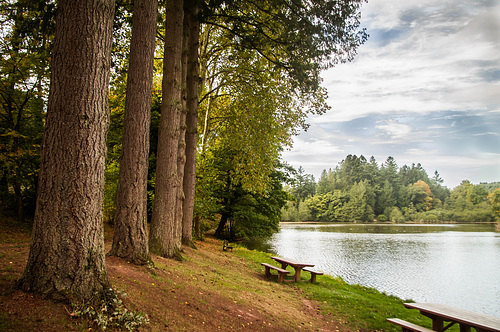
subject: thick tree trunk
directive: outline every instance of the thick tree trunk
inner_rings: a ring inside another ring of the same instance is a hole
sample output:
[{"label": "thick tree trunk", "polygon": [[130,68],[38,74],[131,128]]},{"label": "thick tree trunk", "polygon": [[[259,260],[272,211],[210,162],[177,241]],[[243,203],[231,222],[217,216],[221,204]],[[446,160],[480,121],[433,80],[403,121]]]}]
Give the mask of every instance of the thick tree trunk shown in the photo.
[{"label": "thick tree trunk", "polygon": [[[225,209],[221,212],[221,216],[219,224],[215,232],[215,236],[218,238],[222,238],[226,235],[224,233],[226,225],[229,219],[232,218],[232,212],[230,212],[231,200],[228,194],[226,196],[223,201],[223,209]],[[229,194],[231,186],[231,182],[232,182],[230,174],[228,173],[226,177],[226,182],[225,189]]]},{"label": "thick tree trunk", "polygon": [[199,216],[197,216],[193,218],[194,224],[194,233],[196,238],[200,239],[202,238],[201,229],[201,221]]},{"label": "thick tree trunk", "polygon": [[106,138],[109,121],[109,111],[107,106],[114,0],[62,1],[58,1],[58,10],[52,62],[52,74],[39,180],[39,186],[29,258],[19,285],[23,290],[36,292],[55,299],[66,299],[70,297],[89,299],[100,293],[109,286],[104,257],[104,242],[102,224],[102,213],[106,148]]},{"label": "thick tree trunk", "polygon": [[196,171],[197,135],[198,105],[199,67],[198,55],[199,47],[200,22],[198,18],[199,4],[198,0],[188,1],[187,12],[185,16],[189,32],[188,43],[187,75],[186,94],[187,94],[186,107],[187,112],[186,119],[186,156],[183,183],[184,198],[182,228],[182,239],[183,243],[194,248],[193,237],[193,223]]},{"label": "thick tree trunk", "polygon": [[3,171],[1,175],[0,176],[0,201],[4,206],[8,196],[8,192],[9,188],[8,187],[7,172]]},{"label": "thick tree trunk", "polygon": [[224,213],[221,214],[221,217],[217,228],[215,232],[215,236],[220,239],[224,237],[224,231],[228,221],[229,217],[229,213],[224,212]]},{"label": "thick tree trunk", "polygon": [[112,249],[109,254],[127,259],[135,264],[144,264],[150,261],[148,243],[147,214],[147,183],[151,100],[152,96],[154,54],[156,43],[156,31],[158,4],[158,0],[135,0],[134,5],[134,10],[132,22],[132,33],[126,96],[122,147],[115,219],[115,223]]},{"label": "thick tree trunk", "polygon": [[180,120],[182,108],[181,92],[182,88],[182,73],[181,69],[183,12],[183,0],[173,0],[166,3],[166,28],[162,94],[161,115],[158,138],[155,196],[150,232],[149,247],[151,252],[159,256],[172,258],[179,257],[181,249],[178,245],[181,238],[181,228],[175,215],[176,211],[177,192],[181,183],[178,176],[177,163],[180,128]]}]

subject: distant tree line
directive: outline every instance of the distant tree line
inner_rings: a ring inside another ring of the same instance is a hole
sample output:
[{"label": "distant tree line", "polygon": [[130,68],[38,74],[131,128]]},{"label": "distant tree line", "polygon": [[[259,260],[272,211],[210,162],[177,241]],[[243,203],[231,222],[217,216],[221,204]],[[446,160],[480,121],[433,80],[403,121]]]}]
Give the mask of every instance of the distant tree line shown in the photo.
[{"label": "distant tree line", "polygon": [[465,179],[459,186],[451,190],[443,185],[443,180],[436,170],[431,178],[420,163],[399,167],[393,157],[389,157],[380,166],[372,156],[368,161],[364,156],[349,155],[334,169],[324,170],[317,183],[312,175],[304,173],[302,166],[296,171],[294,184],[287,188],[293,200],[288,201],[286,207],[282,209],[282,221],[372,222],[394,222],[417,221],[432,222],[445,221],[468,222],[492,222],[500,218],[500,182],[475,184]]}]

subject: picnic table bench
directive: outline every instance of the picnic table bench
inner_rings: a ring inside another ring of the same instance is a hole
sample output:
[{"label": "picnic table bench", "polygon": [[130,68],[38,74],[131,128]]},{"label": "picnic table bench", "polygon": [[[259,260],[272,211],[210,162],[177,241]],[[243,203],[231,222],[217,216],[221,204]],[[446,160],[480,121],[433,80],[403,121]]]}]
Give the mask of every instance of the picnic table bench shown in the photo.
[{"label": "picnic table bench", "polygon": [[284,269],[278,267],[267,263],[261,263],[265,268],[265,274],[266,278],[270,278],[272,275],[270,270],[273,269],[277,271],[278,273],[278,281],[280,282],[284,282],[284,277],[291,272]]},{"label": "picnic table bench", "polygon": [[233,248],[231,245],[230,245],[228,240],[224,240],[223,247],[223,251],[227,251],[231,250],[232,252]]},{"label": "picnic table bench", "polygon": [[434,332],[433,330],[414,324],[401,319],[395,318],[389,318],[386,320],[394,324],[401,326],[403,332]]},{"label": "picnic table bench", "polygon": [[[434,331],[441,332],[445,331],[455,324],[460,325],[460,332],[470,332],[472,327],[479,332],[500,332],[500,318],[484,314],[474,312],[438,303],[403,303],[406,308],[419,310],[421,314],[432,319],[432,330],[427,329],[411,323],[398,319],[390,318],[389,321],[403,327],[403,331],[414,331],[418,332],[423,331]],[[449,323],[445,327],[444,325],[445,321]]]},{"label": "picnic table bench", "polygon": [[314,270],[308,267],[306,267],[302,269],[303,271],[310,272],[311,274],[310,282],[313,283],[317,282],[316,281],[316,276],[318,275],[322,275],[325,273],[315,270]]},{"label": "picnic table bench", "polygon": [[300,262],[292,259],[285,258],[274,256],[270,257],[281,264],[281,269],[286,269],[287,266],[291,266],[293,267],[295,271],[294,280],[295,282],[299,282],[302,269],[306,267],[314,267],[314,264]]}]

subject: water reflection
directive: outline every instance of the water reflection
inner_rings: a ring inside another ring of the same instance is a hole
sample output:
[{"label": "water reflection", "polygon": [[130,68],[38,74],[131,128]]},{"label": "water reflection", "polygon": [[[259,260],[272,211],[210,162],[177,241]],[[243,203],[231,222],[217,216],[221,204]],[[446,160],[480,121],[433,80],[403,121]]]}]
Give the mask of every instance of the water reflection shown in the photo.
[{"label": "water reflection", "polygon": [[467,309],[492,314],[500,317],[500,233],[495,229],[495,225],[433,224],[408,224],[402,225],[382,224],[283,224],[279,233],[263,243],[267,248],[260,248],[279,255],[313,263],[327,274],[340,276],[349,283],[355,283],[376,288],[387,293],[406,299],[427,302],[438,302],[453,305]]}]

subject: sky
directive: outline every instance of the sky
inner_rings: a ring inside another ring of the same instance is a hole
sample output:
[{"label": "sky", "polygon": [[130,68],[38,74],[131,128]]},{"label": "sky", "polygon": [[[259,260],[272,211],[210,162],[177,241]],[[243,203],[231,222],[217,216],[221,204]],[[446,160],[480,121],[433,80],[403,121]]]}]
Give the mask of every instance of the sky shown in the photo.
[{"label": "sky", "polygon": [[323,73],[323,86],[327,88],[329,96],[328,104],[333,108],[324,115],[308,117],[309,129],[295,137],[293,149],[283,152],[283,159],[296,168],[302,166],[307,174],[311,174],[318,180],[323,170],[334,169],[349,154],[375,158],[379,165],[392,155],[399,166],[420,163],[431,178],[438,171],[446,186],[451,189],[457,186],[465,179],[475,183],[500,181],[500,0],[370,0],[362,6],[361,27],[365,27],[370,36],[367,42],[359,48],[357,57],[350,63],[342,64]]}]

